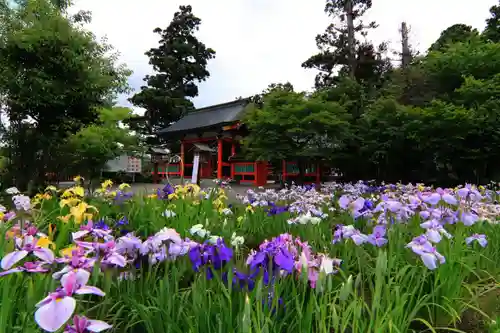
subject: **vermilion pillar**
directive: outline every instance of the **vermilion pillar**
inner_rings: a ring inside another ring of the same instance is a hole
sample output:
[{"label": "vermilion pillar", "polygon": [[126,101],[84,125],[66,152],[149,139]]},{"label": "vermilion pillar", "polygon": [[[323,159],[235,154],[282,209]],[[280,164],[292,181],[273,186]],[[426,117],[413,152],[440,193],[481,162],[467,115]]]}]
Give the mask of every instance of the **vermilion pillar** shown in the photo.
[{"label": "vermilion pillar", "polygon": [[[236,153],[236,145],[234,141],[232,141],[231,151],[231,155],[233,159]],[[235,167],[235,166],[232,160],[231,163],[231,179],[234,179]]]},{"label": "vermilion pillar", "polygon": [[255,162],[255,182],[254,182],[256,186],[264,186],[267,184],[268,168],[268,162],[266,161],[259,161]]},{"label": "vermilion pillar", "polygon": [[218,139],[218,156],[217,173],[217,177],[218,179],[222,179],[222,168],[223,150],[223,141],[222,139]]},{"label": "vermilion pillar", "polygon": [[154,163],[153,178],[153,182],[154,184],[158,184],[159,182],[159,168],[158,163],[156,160]]},{"label": "vermilion pillar", "polygon": [[185,142],[181,141],[180,152],[180,159],[181,157],[180,166],[180,173],[181,178],[184,178],[184,159],[185,161],[184,154],[184,143]]}]

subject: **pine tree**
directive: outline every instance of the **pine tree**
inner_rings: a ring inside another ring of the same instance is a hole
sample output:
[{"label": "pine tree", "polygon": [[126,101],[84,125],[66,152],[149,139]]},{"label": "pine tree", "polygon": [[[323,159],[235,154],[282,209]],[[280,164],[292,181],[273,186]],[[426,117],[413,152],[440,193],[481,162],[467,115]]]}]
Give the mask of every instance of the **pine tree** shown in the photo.
[{"label": "pine tree", "polygon": [[157,28],[153,31],[160,35],[159,47],[152,48],[145,53],[149,58],[149,63],[157,74],[146,76],[144,80],[148,85],[141,87],[141,91],[134,95],[130,100],[134,105],[146,109],[145,117],[149,126],[137,126],[137,130],[150,132],[142,134],[152,134],[178,120],[194,107],[190,99],[198,95],[198,83],[207,79],[210,75],[206,67],[209,60],[215,58],[215,51],[209,48],[195,37],[195,32],[199,30],[201,20],[193,14],[191,6],[180,6],[179,11],[175,13],[172,21],[166,29]]},{"label": "pine tree", "polygon": [[335,21],[329,25],[323,34],[319,34],[316,38],[316,42],[319,52],[311,57],[301,65],[305,68],[313,68],[321,71],[316,77],[315,84],[316,88],[320,88],[332,86],[338,77],[347,76],[358,81],[366,81],[366,76],[367,68],[379,67],[383,68],[385,64],[381,59],[380,54],[385,52],[385,45],[381,45],[378,50],[370,43],[356,38],[356,35],[367,36],[369,30],[377,27],[375,21],[365,25],[361,18],[367,10],[371,8],[372,4],[371,0],[326,0],[325,13]]}]

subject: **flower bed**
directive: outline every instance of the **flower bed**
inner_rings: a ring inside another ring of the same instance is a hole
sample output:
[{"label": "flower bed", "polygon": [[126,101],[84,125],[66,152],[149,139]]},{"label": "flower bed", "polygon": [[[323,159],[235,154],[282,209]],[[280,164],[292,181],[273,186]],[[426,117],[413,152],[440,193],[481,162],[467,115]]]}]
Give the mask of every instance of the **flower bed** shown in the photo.
[{"label": "flower bed", "polygon": [[468,185],[454,189],[433,189],[420,185],[371,186],[362,182],[350,185],[328,184],[318,190],[310,186],[280,190],[250,191],[235,205],[227,205],[226,187],[204,191],[194,185],[166,187],[147,197],[134,195],[125,183],[115,192],[106,181],[96,197],[86,197],[80,185],[60,192],[52,187],[31,199],[9,188],[12,199],[2,211],[1,276],[2,303],[0,332],[164,332],[422,332],[445,327],[468,332],[493,332],[499,304],[497,300],[498,254],[500,247],[498,192]]}]

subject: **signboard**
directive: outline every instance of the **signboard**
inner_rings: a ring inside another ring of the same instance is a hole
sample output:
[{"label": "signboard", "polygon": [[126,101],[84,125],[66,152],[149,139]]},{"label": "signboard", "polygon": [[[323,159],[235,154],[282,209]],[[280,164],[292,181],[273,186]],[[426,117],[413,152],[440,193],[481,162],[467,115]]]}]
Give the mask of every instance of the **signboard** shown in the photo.
[{"label": "signboard", "polygon": [[200,160],[200,156],[198,152],[196,152],[194,156],[192,174],[192,178],[191,183],[196,184],[197,184],[198,180],[198,175]]},{"label": "signboard", "polygon": [[141,173],[142,169],[142,161],[136,157],[128,156],[128,158],[126,172],[131,173]]}]

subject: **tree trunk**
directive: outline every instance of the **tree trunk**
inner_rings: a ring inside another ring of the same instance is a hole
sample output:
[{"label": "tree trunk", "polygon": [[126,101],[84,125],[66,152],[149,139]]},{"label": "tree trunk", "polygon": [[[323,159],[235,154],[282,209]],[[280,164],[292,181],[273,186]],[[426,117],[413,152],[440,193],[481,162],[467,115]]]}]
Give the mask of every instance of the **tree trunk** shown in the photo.
[{"label": "tree trunk", "polygon": [[402,49],[402,59],[401,57],[402,64],[402,68],[406,69],[410,63],[411,61],[411,54],[409,46],[408,30],[406,22],[402,22],[401,25],[401,29]]},{"label": "tree trunk", "polygon": [[297,161],[297,165],[299,173],[298,175],[296,184],[300,186],[303,186],[305,182],[305,160],[301,158],[300,157]]},{"label": "tree trunk", "polygon": [[347,41],[349,53],[348,54],[349,71],[351,79],[355,79],[356,62],[355,53],[355,33],[354,28],[353,9],[353,5],[352,0],[345,0],[345,10],[347,21],[347,34],[348,39]]}]

